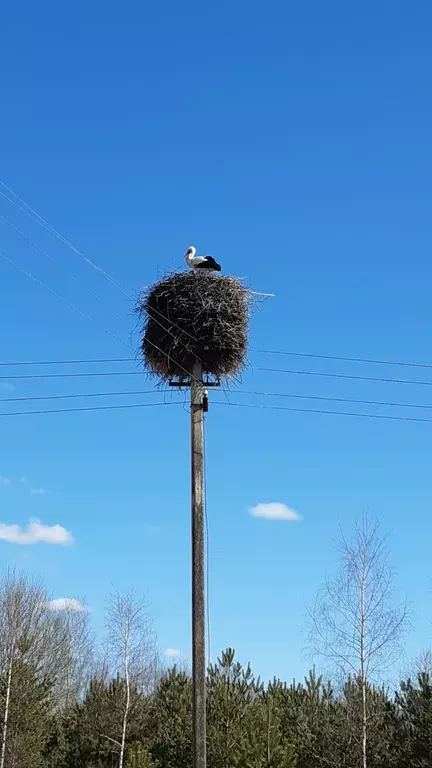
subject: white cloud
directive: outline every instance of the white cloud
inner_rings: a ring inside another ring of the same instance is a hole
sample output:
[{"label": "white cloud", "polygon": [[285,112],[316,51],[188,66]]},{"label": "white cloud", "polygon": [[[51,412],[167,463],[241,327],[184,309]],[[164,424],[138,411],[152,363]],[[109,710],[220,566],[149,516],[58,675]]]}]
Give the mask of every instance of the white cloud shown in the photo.
[{"label": "white cloud", "polygon": [[169,658],[177,658],[181,656],[182,655],[180,650],[171,648],[169,648],[165,650],[164,655]]},{"label": "white cloud", "polygon": [[294,510],[290,508],[285,504],[280,502],[271,502],[269,503],[261,503],[250,509],[250,514],[255,517],[269,520],[300,521],[301,519],[300,515]]},{"label": "white cloud", "polygon": [[14,384],[10,382],[6,381],[2,381],[0,385],[2,389],[3,389],[10,392],[15,392],[16,388]]},{"label": "white cloud", "polygon": [[88,607],[80,601],[74,598],[59,598],[49,601],[46,605],[47,609],[53,612],[75,612],[84,613],[89,611]]},{"label": "white cloud", "polygon": [[10,485],[10,482],[9,478],[5,476],[0,474],[0,485]]},{"label": "white cloud", "polygon": [[44,495],[48,492],[43,488],[30,488],[30,493],[34,495]]},{"label": "white cloud", "polygon": [[26,528],[13,524],[0,523],[0,539],[12,543],[27,545],[32,545],[41,542],[66,546],[74,543],[74,539],[71,532],[58,524],[52,525],[43,525],[39,520],[34,520],[29,523]]}]

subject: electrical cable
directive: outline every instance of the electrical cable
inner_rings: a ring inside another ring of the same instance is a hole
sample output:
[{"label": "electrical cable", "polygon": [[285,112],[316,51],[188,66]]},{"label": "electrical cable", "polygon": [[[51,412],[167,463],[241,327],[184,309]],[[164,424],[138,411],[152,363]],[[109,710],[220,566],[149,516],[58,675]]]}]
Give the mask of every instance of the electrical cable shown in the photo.
[{"label": "electrical cable", "polygon": [[413,408],[424,409],[432,409],[432,404],[418,404],[398,402],[346,398],[321,396],[317,395],[305,395],[296,393],[264,392],[256,391],[236,390],[234,394],[242,394],[260,396],[279,397],[283,397],[299,399],[314,400],[330,402],[335,402],[364,405],[369,405],[383,407]]},{"label": "electrical cable", "polygon": [[94,371],[92,372],[54,373],[44,374],[24,374],[8,376],[4,375],[0,376],[0,380],[20,380],[43,379],[71,378],[92,377],[115,376],[146,375],[144,371],[110,371],[106,372]]},{"label": "electrical cable", "polygon": [[[402,402],[382,401],[336,397],[316,395],[308,395],[296,393],[276,392],[268,392],[248,390],[235,390],[235,392],[222,388],[219,391],[240,395],[274,397],[279,397],[306,400],[343,403],[384,407],[424,409],[428,410],[432,409],[432,404],[419,404]],[[132,396],[152,394],[158,394],[160,390],[156,389],[151,390],[127,391],[111,391],[87,393],[76,393],[61,395],[51,395],[29,396],[0,398],[0,402],[13,402],[36,401],[69,399],[89,397],[105,397]],[[117,375],[129,375],[129,371],[125,374],[120,373]]]},{"label": "electrical cable", "polygon": [[[390,361],[366,359],[319,355],[313,355],[309,353],[302,353],[272,350],[265,350],[251,349],[249,352],[297,356],[331,360],[337,360],[360,363],[379,364],[394,366],[402,366],[429,369],[432,369],[432,364],[420,363],[413,363],[405,361]],[[135,358],[105,358],[101,359],[97,358],[84,360],[64,360],[42,361],[22,361],[0,362],[0,366],[11,365],[57,365],[71,363],[95,363],[118,362],[134,362]],[[191,340],[198,340],[185,330],[178,328],[184,333],[190,336]],[[176,327],[173,323],[160,313],[162,317]]]},{"label": "electrical cable", "polygon": [[[59,239],[73,251],[76,255],[80,256],[92,267],[106,278],[110,282],[119,288],[126,297],[132,301],[132,297],[120,283],[107,272],[94,262],[87,257],[69,241],[65,238],[22,199],[2,181],[0,179],[0,184],[19,200],[29,210],[27,211],[17,204],[15,201],[0,190],[0,194],[20,210],[46,229],[51,234]],[[1,217],[8,224],[20,234],[31,244],[36,248],[43,253],[59,267],[63,269],[75,279],[74,276],[58,264],[23,233],[6,219]],[[189,337],[196,342],[196,338],[186,330],[181,328],[172,321],[171,321],[156,309],[152,307],[152,311],[161,317],[167,322]],[[177,338],[170,330],[161,326],[167,332]],[[127,322],[125,318],[121,317],[121,319]],[[96,294],[92,294],[97,298]],[[204,361],[198,360],[202,363]]]},{"label": "electrical cable", "polygon": [[15,201],[0,190],[0,194],[21,211],[27,215],[51,234],[57,238],[77,255],[81,257],[91,266],[113,284],[127,296],[129,295],[122,285],[118,281],[111,277],[108,273],[87,257],[65,238],[47,222],[33,209],[2,181],[0,179],[0,184],[19,200],[29,210],[26,210],[17,204]]},{"label": "electrical cable", "polygon": [[115,334],[100,324],[92,317],[84,312],[78,307],[62,296],[28,271],[1,252],[0,253],[0,257],[20,271],[59,299],[64,303],[101,329],[107,334],[117,341],[118,341],[125,347],[132,349],[132,347]]},{"label": "electrical cable", "polygon": [[132,362],[136,362],[135,358],[101,358],[97,359],[89,359],[67,360],[43,361],[22,361],[0,362],[0,366],[43,366],[64,365],[87,364],[115,363]]},{"label": "electrical cable", "polygon": [[411,367],[415,368],[432,369],[432,364],[418,363],[403,361],[384,360],[331,355],[287,351],[275,350],[250,349],[250,352],[256,353],[282,355],[296,357],[302,357],[314,359],[319,359],[332,361],[353,362],[357,363],[383,365],[390,366]]},{"label": "electrical cable", "polygon": [[43,249],[39,246],[7,219],[2,215],[0,215],[0,219],[2,220],[11,228],[16,232],[39,252],[52,262],[56,267],[62,271],[78,284],[85,291],[99,302],[105,309],[116,317],[124,322],[128,322],[126,318],[118,313],[109,306],[90,288],[83,283],[69,270],[64,266],[58,262]]},{"label": "electrical cable", "polygon": [[403,421],[415,422],[432,423],[432,419],[416,417],[410,417],[379,414],[371,414],[351,412],[335,411],[330,411],[314,409],[309,409],[272,405],[250,404],[219,401],[212,401],[212,404],[230,407],[236,407],[253,408],[267,410],[280,410],[292,412],[326,415],[333,415],[349,417]]},{"label": "electrical cable", "polygon": [[11,398],[0,398],[0,403],[20,402],[37,401],[56,400],[84,398],[105,397],[111,397],[135,395],[159,394],[160,390],[152,389],[154,390],[136,391],[108,392],[84,393],[77,393],[61,395],[10,397]]},{"label": "electrical cable", "polygon": [[161,402],[155,403],[147,403],[129,404],[83,407],[75,408],[36,410],[32,411],[18,412],[0,413],[0,417],[18,416],[41,415],[57,413],[66,413],[90,411],[103,411],[117,409],[126,409],[152,407],[175,405],[179,405],[181,403],[170,402]]},{"label": "electrical cable", "polygon": [[313,376],[354,380],[379,382],[386,383],[422,386],[432,386],[432,381],[413,381],[402,379],[393,379],[346,374],[322,372],[287,369],[278,369],[259,367],[253,367],[254,371],[281,373],[296,375]]},{"label": "electrical cable", "polygon": [[[115,334],[102,326],[95,320],[90,315],[86,315],[80,308],[70,302],[33,275],[4,254],[0,252],[0,257],[5,260],[38,284],[43,287],[70,307],[74,309],[84,317],[92,322],[97,326],[103,329],[106,333],[126,347],[133,350],[132,346],[128,344]],[[177,366],[183,370],[188,376],[193,378],[190,372],[179,363],[169,356],[168,354],[152,341],[148,339],[148,343],[168,358],[173,360]],[[165,328],[158,320],[154,319],[154,321],[162,327],[166,331],[176,338],[174,334],[170,330]],[[15,376],[10,377],[2,377],[5,378],[19,378]]]}]

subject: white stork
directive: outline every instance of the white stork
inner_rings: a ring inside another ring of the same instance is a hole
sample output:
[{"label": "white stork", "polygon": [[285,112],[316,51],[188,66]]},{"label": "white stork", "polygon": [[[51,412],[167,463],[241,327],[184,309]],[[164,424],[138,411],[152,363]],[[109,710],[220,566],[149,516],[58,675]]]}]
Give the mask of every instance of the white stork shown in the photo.
[{"label": "white stork", "polygon": [[194,246],[190,246],[186,251],[185,256],[185,260],[190,269],[195,270],[217,271],[221,271],[221,267],[215,260],[212,256],[196,256],[196,249]]}]

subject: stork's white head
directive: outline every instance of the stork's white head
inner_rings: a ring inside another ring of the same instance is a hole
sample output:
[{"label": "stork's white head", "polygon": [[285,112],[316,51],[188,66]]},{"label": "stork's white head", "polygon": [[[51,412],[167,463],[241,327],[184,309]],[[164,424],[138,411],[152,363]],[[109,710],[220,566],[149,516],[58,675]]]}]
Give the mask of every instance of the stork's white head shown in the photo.
[{"label": "stork's white head", "polygon": [[186,251],[184,257],[187,265],[192,269],[193,267],[193,260],[195,256],[196,252],[196,248],[193,246],[189,246]]}]

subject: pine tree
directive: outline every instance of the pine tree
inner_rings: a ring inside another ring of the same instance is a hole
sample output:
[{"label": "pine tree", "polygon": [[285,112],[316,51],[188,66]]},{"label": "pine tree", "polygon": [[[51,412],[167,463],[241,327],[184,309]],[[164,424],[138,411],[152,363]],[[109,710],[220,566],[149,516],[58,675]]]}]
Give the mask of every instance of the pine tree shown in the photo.
[{"label": "pine tree", "polygon": [[429,768],[432,764],[432,679],[428,672],[420,672],[415,683],[410,679],[401,683],[401,689],[396,695],[396,704],[400,717],[399,741],[400,745],[400,766],[408,765],[412,768]]},{"label": "pine tree", "polygon": [[150,741],[149,748],[151,756],[160,768],[190,768],[192,764],[192,687],[190,678],[186,673],[179,671],[175,667],[160,678],[158,689],[153,697],[150,715],[149,728]]},{"label": "pine tree", "polygon": [[229,647],[221,655],[217,664],[210,666],[207,680],[208,702],[207,720],[208,724],[208,761],[211,768],[233,768],[236,754],[241,750],[243,741],[247,738],[247,715],[250,708],[262,689],[260,681],[254,678],[250,665],[244,669],[240,663],[235,661],[235,651]]},{"label": "pine tree", "polygon": [[127,753],[126,768],[153,768],[155,765],[150,756],[148,749],[146,745],[138,742],[130,746]]},{"label": "pine tree", "polygon": [[[42,754],[47,738],[51,700],[51,692],[52,686],[49,681],[38,681],[36,673],[33,667],[18,660],[13,663],[13,695],[10,700],[8,731],[5,754],[5,766],[12,768],[38,768],[43,765]],[[8,680],[4,678],[0,678],[0,699],[3,700]]]},{"label": "pine tree", "polygon": [[267,689],[250,707],[247,718],[247,729],[246,738],[242,739],[236,762],[236,768],[296,768],[297,760],[294,747],[284,740],[281,725],[281,698],[278,694],[278,683],[269,684]]}]

